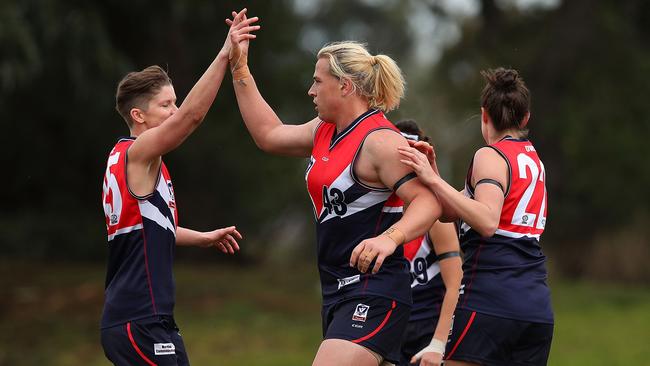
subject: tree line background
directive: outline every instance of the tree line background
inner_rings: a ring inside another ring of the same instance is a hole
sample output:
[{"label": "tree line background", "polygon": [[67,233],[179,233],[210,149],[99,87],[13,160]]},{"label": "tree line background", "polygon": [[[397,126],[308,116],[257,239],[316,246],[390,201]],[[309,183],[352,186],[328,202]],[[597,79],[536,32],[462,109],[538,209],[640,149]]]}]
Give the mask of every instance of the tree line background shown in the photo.
[{"label": "tree line background", "polygon": [[[415,118],[433,138],[443,175],[459,189],[473,152],[482,144],[479,125],[480,70],[500,66],[518,68],[532,92],[531,136],[547,168],[548,224],[542,241],[552,270],[565,276],[649,283],[650,200],[646,190],[650,185],[650,118],[647,111],[650,80],[650,1],[584,0],[559,1],[487,0],[477,1],[396,0],[228,1],[171,0],[147,1],[11,0],[0,3],[0,119],[4,132],[2,188],[0,192],[0,253],[4,258],[102,261],[107,253],[100,191],[106,158],[117,137],[129,132],[114,108],[115,86],[125,73],[158,63],[170,72],[180,102],[222,46],[227,30],[223,20],[232,10],[247,6],[251,15],[260,16],[262,29],[251,45],[250,66],[263,95],[285,123],[302,123],[315,116],[308,92],[317,50],[327,42],[350,39],[366,42],[372,53],[388,53],[401,66],[409,86],[400,110],[389,113],[388,119]],[[314,256],[313,216],[304,185],[305,160],[268,156],[257,149],[243,126],[228,74],[202,126],[177,150],[164,157],[174,180],[181,225],[201,230],[235,224],[245,236],[241,254],[232,259],[209,255],[209,260],[268,261],[311,260]],[[179,250],[187,260],[205,260],[203,250]]]}]

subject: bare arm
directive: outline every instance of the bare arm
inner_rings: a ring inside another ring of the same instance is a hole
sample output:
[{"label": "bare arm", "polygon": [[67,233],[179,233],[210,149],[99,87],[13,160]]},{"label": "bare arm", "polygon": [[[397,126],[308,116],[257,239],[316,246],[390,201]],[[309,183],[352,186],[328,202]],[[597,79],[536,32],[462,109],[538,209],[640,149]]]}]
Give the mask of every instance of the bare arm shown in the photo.
[{"label": "bare arm", "polygon": [[262,150],[268,153],[290,156],[309,157],[313,146],[313,137],[320,120],[315,118],[306,123],[298,125],[288,125],[283,123],[262,96],[258,89],[254,79],[247,66],[248,42],[232,42],[232,51],[230,57],[235,92],[239,108],[244,122],[257,146]]},{"label": "bare arm", "polygon": [[[445,345],[451,328],[453,316],[458,300],[460,287],[463,275],[462,268],[462,262],[459,256],[453,256],[441,259],[439,263],[441,274],[445,288],[445,292],[438,321],[433,337],[432,344],[442,345],[442,352],[436,352],[435,347],[430,345],[414,356],[410,363],[415,363],[417,359],[422,358],[422,365],[433,365],[437,366],[441,364]],[[429,229],[429,234],[436,254],[440,255],[445,253],[454,252],[459,252],[459,244],[455,229],[453,224],[437,222]]]},{"label": "bare arm", "polygon": [[176,245],[182,246],[215,247],[225,253],[233,254],[240,249],[236,239],[242,239],[241,235],[234,226],[224,228],[206,232],[201,232],[181,227],[178,227],[176,233]]},{"label": "bare arm", "polygon": [[[427,142],[423,141],[416,141],[408,140],[409,145],[419,151],[426,156],[428,160],[432,170],[436,175],[441,176],[437,167],[436,154],[435,150],[431,144]],[[459,219],[458,215],[444,200],[439,200],[443,210],[441,217],[438,219],[442,222],[453,222]]]},{"label": "bare arm", "polygon": [[[152,128],[140,134],[136,140],[129,149],[129,164],[147,165],[158,160],[158,158],[179,146],[199,125],[203,120],[215,98],[222,82],[228,63],[228,56],[230,48],[231,39],[240,42],[256,37],[248,33],[260,27],[249,25],[256,22],[257,18],[243,20],[239,19],[230,27],[228,38],[223,47],[204,73],[191,90],[178,110],[158,127]],[[243,16],[244,10],[239,13]]]},{"label": "bare arm", "polygon": [[[362,241],[353,251],[351,258],[351,266],[357,266],[361,272],[366,272],[372,260],[376,257],[373,273],[378,271],[386,257],[393,253],[396,247],[421,235],[428,230],[441,214],[441,207],[435,195],[416,179],[412,179],[401,185],[395,192],[404,202],[406,209],[401,219],[392,226],[397,234],[383,235]],[[413,170],[400,163],[396,146],[408,146],[406,139],[390,130],[380,130],[370,134],[364,143],[355,170],[359,178],[372,185],[380,184],[392,188],[399,180]]]},{"label": "bare arm", "polygon": [[486,178],[493,179],[499,182],[503,187],[507,187],[508,179],[508,169],[506,163],[500,155],[492,149],[487,147],[479,149],[475,154],[472,175],[472,183],[475,187],[475,195],[474,199],[469,198],[451,186],[438,175],[433,173],[425,155],[410,147],[399,149],[403,157],[402,162],[414,169],[420,178],[436,195],[442,201],[454,212],[480,234],[485,237],[492,236],[497,229],[505,194],[496,186],[492,184],[485,184],[475,185],[480,180]]},{"label": "bare arm", "polygon": [[299,125],[287,125],[282,122],[261,95],[251,74],[244,82],[234,82],[234,88],[242,118],[253,139],[258,147],[265,152],[280,155],[302,157],[310,156],[313,145],[313,136],[320,121],[317,117],[306,123]]},{"label": "bare arm", "polygon": [[228,37],[222,49],[187,96],[179,109],[158,126],[149,129],[140,134],[128,149],[127,171],[129,188],[138,196],[144,196],[152,192],[158,175],[162,156],[180,145],[201,123],[214,100],[221,84],[228,64],[228,56],[231,42],[247,40],[255,36],[247,33],[256,30],[259,26],[250,26],[257,18],[242,20],[244,9],[230,28]]}]

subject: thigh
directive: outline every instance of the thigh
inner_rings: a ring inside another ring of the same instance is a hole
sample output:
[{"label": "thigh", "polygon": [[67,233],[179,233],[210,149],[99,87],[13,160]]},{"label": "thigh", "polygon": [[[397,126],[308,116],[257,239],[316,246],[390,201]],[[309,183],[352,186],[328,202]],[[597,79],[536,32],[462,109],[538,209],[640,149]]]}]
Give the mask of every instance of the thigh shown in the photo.
[{"label": "thigh", "polygon": [[395,363],[399,362],[402,337],[407,326],[410,313],[410,306],[399,303],[391,299],[373,296],[351,299],[337,305],[333,311],[328,327],[325,331],[325,339],[336,339],[345,340],[362,346],[378,354],[389,362]]},{"label": "thigh", "polygon": [[378,358],[367,349],[360,345],[347,340],[337,339],[326,339],[321,344],[313,362],[312,366],[328,366],[332,365],[343,366],[379,366]]},{"label": "thigh", "polygon": [[516,344],[513,348],[511,365],[524,366],[542,366],[546,365],[549,357],[553,334],[553,324],[528,323],[528,327],[524,331]]},{"label": "thigh", "polygon": [[[173,335],[158,319],[154,321],[135,321],[102,330],[101,339],[106,357],[114,364],[118,366],[149,366],[154,365],[167,366],[188,365],[186,357],[181,357],[181,363],[177,354],[177,346],[172,339]],[[180,350],[184,355],[184,347],[181,340]]]}]

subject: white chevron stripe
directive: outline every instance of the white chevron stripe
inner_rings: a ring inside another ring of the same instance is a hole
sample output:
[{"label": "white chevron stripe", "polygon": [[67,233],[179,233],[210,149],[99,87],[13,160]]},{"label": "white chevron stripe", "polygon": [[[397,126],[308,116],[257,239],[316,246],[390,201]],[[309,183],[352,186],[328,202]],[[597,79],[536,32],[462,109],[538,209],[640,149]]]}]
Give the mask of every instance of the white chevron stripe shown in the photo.
[{"label": "white chevron stripe", "polygon": [[521,233],[513,232],[500,229],[497,229],[495,233],[504,236],[512,238],[521,238],[523,237],[534,238],[539,240],[541,234]]},{"label": "white chevron stripe", "polygon": [[[386,201],[392,192],[385,192],[371,191],[358,198],[353,202],[347,205],[347,210],[344,215],[338,217],[344,218],[367,209],[369,207],[385,201]],[[332,218],[338,216],[334,213],[331,213],[321,221],[324,222]]]},{"label": "white chevron stripe", "polygon": [[386,206],[382,208],[383,213],[384,212],[391,213],[402,213],[403,211],[403,206],[396,207],[392,207]]},{"label": "white chevron stripe", "polygon": [[164,215],[159,211],[159,209],[148,201],[144,200],[145,201],[139,201],[139,205],[140,211],[142,216],[151,220],[155,222],[160,226],[171,231],[175,237],[176,233],[174,224]]},{"label": "white chevron stripe", "polygon": [[143,225],[142,224],[138,224],[136,225],[120,229],[118,229],[115,233],[108,235],[108,240],[109,242],[119,235],[142,229]]}]

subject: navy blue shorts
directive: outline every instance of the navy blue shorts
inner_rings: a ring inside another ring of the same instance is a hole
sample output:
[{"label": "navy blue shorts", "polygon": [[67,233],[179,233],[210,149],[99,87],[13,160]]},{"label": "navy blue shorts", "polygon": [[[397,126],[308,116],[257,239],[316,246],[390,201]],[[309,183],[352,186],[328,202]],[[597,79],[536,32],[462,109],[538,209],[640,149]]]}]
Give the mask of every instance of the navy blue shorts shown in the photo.
[{"label": "navy blue shorts", "polygon": [[134,321],[122,325],[101,329],[101,342],[106,356],[115,366],[134,366],[138,365],[149,366],[155,365],[164,366],[187,366],[189,362],[179,330],[171,316],[158,316]]},{"label": "navy blue shorts", "polygon": [[450,341],[447,345],[445,359],[470,362],[488,366],[493,365],[546,365],[550,351],[553,333],[553,325],[521,321],[492,316],[472,311],[457,308],[455,315]]},{"label": "navy blue shorts", "polygon": [[365,347],[379,354],[387,361],[397,363],[400,358],[401,339],[408,323],[411,307],[387,298],[376,296],[367,296],[345,300],[329,306],[324,306],[322,311],[323,331],[324,339],[338,339],[347,340]]},{"label": "navy blue shorts", "polygon": [[414,365],[409,363],[412,357],[418,352],[430,344],[434,334],[438,318],[429,318],[409,322],[406,331],[402,340],[401,357],[400,362],[396,365],[401,366],[405,366]]}]

